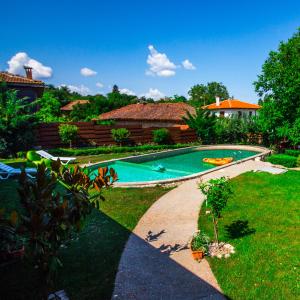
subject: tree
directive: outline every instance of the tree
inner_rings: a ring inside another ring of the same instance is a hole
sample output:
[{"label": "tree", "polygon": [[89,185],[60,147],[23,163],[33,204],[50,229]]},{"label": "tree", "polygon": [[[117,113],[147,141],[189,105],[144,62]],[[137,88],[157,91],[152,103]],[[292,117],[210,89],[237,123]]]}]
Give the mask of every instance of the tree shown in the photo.
[{"label": "tree", "polygon": [[78,133],[78,127],[75,125],[65,124],[61,124],[59,127],[59,134],[62,142],[65,143],[69,143],[70,147],[71,148],[72,148],[72,144],[77,137]]},{"label": "tree", "polygon": [[220,97],[221,101],[229,98],[229,94],[227,88],[222,83],[216,82],[210,82],[206,85],[202,84],[198,84],[194,86],[189,90],[188,95],[189,93],[191,103],[195,106],[200,107],[207,105],[208,105],[215,102],[215,98],[216,96]]},{"label": "tree", "polygon": [[207,144],[211,143],[214,139],[215,135],[214,133],[214,129],[217,118],[208,111],[201,108],[196,108],[196,114],[192,114],[189,112],[187,112],[187,116],[182,118],[183,119],[189,127],[195,130],[198,136],[201,140],[203,143]]},{"label": "tree", "polygon": [[5,88],[5,84],[0,85],[0,154],[4,156],[9,155],[15,155],[18,151],[25,150],[31,148],[33,143],[34,139],[33,129],[35,125],[35,117],[33,113],[33,107],[35,104],[29,102],[24,98],[19,100],[17,96],[17,91],[13,90],[9,90]]},{"label": "tree", "polygon": [[268,58],[262,66],[262,71],[258,78],[254,83],[255,89],[259,96],[263,107],[260,113],[260,118],[263,125],[265,135],[271,134],[271,141],[274,142],[279,137],[277,129],[288,124],[289,127],[293,127],[294,122],[300,117],[300,27],[295,34],[286,42],[281,42],[277,51],[271,51]]},{"label": "tree", "polygon": [[215,242],[218,244],[219,243],[218,230],[218,219],[221,218],[221,212],[226,206],[228,200],[232,193],[232,191],[229,182],[225,177],[222,177],[217,179],[212,179],[205,183],[200,183],[199,187],[203,194],[205,195],[206,199],[207,206],[211,208],[212,217],[213,221]]},{"label": "tree", "polygon": [[45,92],[41,98],[37,100],[37,103],[39,108],[36,114],[37,117],[39,121],[44,122],[56,122],[60,120],[61,118],[61,113],[60,109],[61,105],[60,101],[53,96],[54,95],[49,92]]}]

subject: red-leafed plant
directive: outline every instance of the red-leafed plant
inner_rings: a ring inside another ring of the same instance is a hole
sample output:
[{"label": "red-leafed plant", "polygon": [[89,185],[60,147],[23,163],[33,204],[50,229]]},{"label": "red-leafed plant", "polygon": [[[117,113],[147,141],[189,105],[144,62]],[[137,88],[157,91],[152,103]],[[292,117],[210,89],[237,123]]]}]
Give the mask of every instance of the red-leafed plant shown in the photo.
[{"label": "red-leafed plant", "polygon": [[[45,287],[51,285],[55,275],[62,263],[59,258],[59,249],[68,240],[74,232],[78,231],[83,220],[91,211],[95,207],[99,207],[100,200],[105,200],[101,194],[102,187],[108,188],[117,180],[117,176],[113,169],[103,168],[99,168],[97,176],[93,179],[89,178],[89,170],[77,166],[69,168],[63,166],[59,160],[52,162],[50,171],[47,171],[44,164],[38,165],[36,180],[29,179],[23,171],[19,180],[20,185],[18,189],[22,206],[25,212],[21,216],[20,226],[18,229],[19,234],[25,238],[26,249],[25,254],[39,270]],[[92,194],[90,192],[93,188],[96,192]],[[44,292],[45,297],[48,292],[48,288]]]}]

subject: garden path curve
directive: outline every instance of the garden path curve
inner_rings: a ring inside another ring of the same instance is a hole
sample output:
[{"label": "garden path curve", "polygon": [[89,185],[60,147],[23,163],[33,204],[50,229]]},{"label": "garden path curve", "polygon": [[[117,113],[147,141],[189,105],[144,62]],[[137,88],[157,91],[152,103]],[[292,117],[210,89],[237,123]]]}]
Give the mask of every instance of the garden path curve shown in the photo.
[{"label": "garden path curve", "polygon": [[[151,206],[141,219],[129,238],[121,258],[117,275],[112,299],[212,299],[225,299],[208,263],[205,259],[198,263],[193,260],[190,251],[186,246],[192,234],[196,231],[200,207],[204,199],[198,187],[199,179],[193,179],[183,183],[163,196]],[[242,173],[271,165],[264,162],[251,160],[209,173],[201,177],[203,181],[224,176],[235,177]]]}]

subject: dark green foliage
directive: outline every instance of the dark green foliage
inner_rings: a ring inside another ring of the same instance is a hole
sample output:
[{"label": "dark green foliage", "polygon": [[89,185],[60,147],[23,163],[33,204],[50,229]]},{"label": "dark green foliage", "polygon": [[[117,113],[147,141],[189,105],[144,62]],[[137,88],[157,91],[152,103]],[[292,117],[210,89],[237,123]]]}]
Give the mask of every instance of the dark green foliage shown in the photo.
[{"label": "dark green foliage", "polygon": [[190,97],[190,103],[196,107],[196,108],[200,108],[205,105],[208,105],[215,102],[215,98],[216,96],[220,97],[220,100],[224,100],[229,98],[229,94],[226,87],[221,83],[215,82],[208,82],[207,85],[202,84],[198,84],[194,86],[190,89],[188,93]]},{"label": "dark green foliage", "polygon": [[267,161],[273,164],[276,164],[284,166],[290,168],[296,167],[297,165],[297,157],[292,156],[283,154],[276,154],[269,156],[267,159]]},{"label": "dark green foliage", "polygon": [[300,167],[300,154],[297,159],[297,167]]},{"label": "dark green foliage", "polygon": [[153,142],[160,145],[166,144],[170,143],[170,133],[168,129],[164,128],[160,128],[152,131],[153,137]]},{"label": "dark green foliage", "polygon": [[130,133],[128,129],[124,128],[120,128],[116,129],[112,129],[111,132],[113,140],[117,143],[121,145],[123,145],[127,143],[130,136]]},{"label": "dark green foliage", "polygon": [[[108,168],[99,168],[97,176],[92,180],[88,175],[88,171],[77,166],[69,168],[62,166],[59,160],[57,161],[52,161],[49,175],[44,164],[40,164],[37,169],[36,180],[29,180],[25,172],[22,172],[19,179],[19,186],[18,191],[22,207],[22,211],[16,233],[25,240],[26,255],[33,266],[37,267],[40,273],[42,294],[47,295],[49,291],[44,287],[51,285],[55,275],[62,264],[59,258],[59,252],[60,246],[70,239],[72,233],[79,230],[83,220],[95,207],[99,208],[100,201],[105,199],[101,193],[102,189],[110,187],[117,178],[117,176],[112,168],[108,172]],[[96,192],[89,194],[92,189]]]},{"label": "dark green foliage", "polygon": [[205,183],[200,183],[199,187],[201,191],[205,196],[207,205],[211,210],[213,220],[215,241],[217,243],[219,242],[218,235],[218,221],[221,217],[221,212],[226,206],[228,200],[232,194],[232,190],[229,181],[224,177],[216,179],[212,179]]},{"label": "dark green foliage", "polygon": [[285,154],[290,156],[294,156],[296,157],[300,156],[300,150],[287,149],[286,151],[285,149]]},{"label": "dark green foliage", "polygon": [[60,125],[59,126],[59,135],[63,143],[68,143],[70,144],[70,148],[72,147],[72,143],[74,142],[77,137],[78,133],[78,127],[75,125],[66,124],[62,124]]}]

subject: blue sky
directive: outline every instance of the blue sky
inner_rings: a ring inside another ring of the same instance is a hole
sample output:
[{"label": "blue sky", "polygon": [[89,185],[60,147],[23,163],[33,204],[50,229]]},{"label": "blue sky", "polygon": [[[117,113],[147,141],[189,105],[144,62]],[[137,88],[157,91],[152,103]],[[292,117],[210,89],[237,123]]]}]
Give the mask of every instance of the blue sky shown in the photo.
[{"label": "blue sky", "polygon": [[[177,0],[131,1],[53,1],[16,1],[1,3],[1,25],[0,69],[21,73],[20,67],[23,62],[34,65],[45,82],[57,85],[65,84],[78,88],[84,92],[99,93],[107,93],[115,82],[120,88],[129,90],[138,95],[151,94],[171,96],[175,94],[186,95],[191,86],[198,83],[205,83],[209,81],[219,81],[224,83],[235,98],[255,103],[257,99],[252,83],[256,78],[270,50],[276,50],[280,41],[288,39],[300,25],[300,1],[181,1]],[[91,70],[83,73],[90,76],[82,76],[81,71],[84,67]],[[181,63],[188,59],[187,70]],[[150,59],[149,45],[153,46]]]}]

